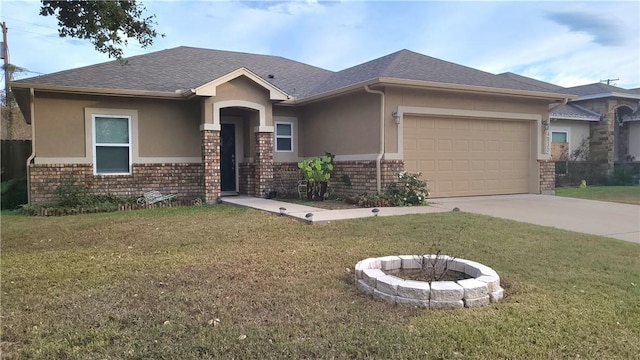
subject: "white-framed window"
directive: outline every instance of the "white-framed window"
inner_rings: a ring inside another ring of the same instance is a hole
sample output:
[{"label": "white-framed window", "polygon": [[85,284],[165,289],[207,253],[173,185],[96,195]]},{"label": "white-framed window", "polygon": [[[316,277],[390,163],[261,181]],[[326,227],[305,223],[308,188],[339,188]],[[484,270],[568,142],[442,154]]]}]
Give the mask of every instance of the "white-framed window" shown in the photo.
[{"label": "white-framed window", "polygon": [[551,142],[554,143],[568,143],[568,133],[564,131],[552,131],[551,138]]},{"label": "white-framed window", "polygon": [[280,152],[294,152],[293,141],[293,123],[289,122],[275,122],[275,151]]},{"label": "white-framed window", "polygon": [[93,144],[93,154],[94,174],[99,175],[128,175],[132,173],[132,141],[131,120],[131,116],[92,114]]}]

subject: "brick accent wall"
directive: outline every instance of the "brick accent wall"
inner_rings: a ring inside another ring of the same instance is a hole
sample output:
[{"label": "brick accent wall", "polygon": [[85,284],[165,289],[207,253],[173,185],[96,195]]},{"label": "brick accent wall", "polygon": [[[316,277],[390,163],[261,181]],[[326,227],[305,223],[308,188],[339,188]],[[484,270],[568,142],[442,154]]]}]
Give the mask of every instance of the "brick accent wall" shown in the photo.
[{"label": "brick accent wall", "polygon": [[273,164],[273,178],[274,188],[277,192],[279,197],[298,197],[299,195],[297,190],[298,180],[304,179],[296,162],[279,162]]},{"label": "brick accent wall", "polygon": [[138,197],[147,191],[158,190],[164,193],[172,193],[183,199],[189,199],[200,198],[204,196],[203,181],[203,168],[201,163],[175,163],[171,164],[133,164],[133,175],[93,175],[93,164],[30,164],[30,190],[32,203],[45,203],[57,201],[55,193],[58,186],[71,183],[81,186],[88,185],[93,194],[111,194],[123,197]]},{"label": "brick accent wall", "polygon": [[[365,193],[377,192],[377,183],[376,160],[369,161],[336,161],[334,165],[334,170],[330,184],[331,190],[337,194],[353,195]],[[398,172],[404,171],[404,163],[400,160],[383,160],[381,163],[381,190],[384,191],[389,184],[396,181]],[[351,184],[346,184],[347,177]]]},{"label": "brick accent wall", "polygon": [[384,191],[388,185],[393,182],[396,182],[398,174],[404,170],[404,164],[402,160],[383,160],[381,164],[382,176],[382,190]]},{"label": "brick accent wall", "polygon": [[539,160],[540,170],[540,190],[542,194],[555,194],[555,163],[552,161],[543,161]]},{"label": "brick accent wall", "polygon": [[255,196],[255,167],[253,163],[239,163],[239,194],[245,194],[251,196]]},{"label": "brick accent wall", "polygon": [[216,199],[220,196],[220,131],[203,130],[201,131],[202,145],[202,160],[204,175],[204,199],[206,203],[215,203]]},{"label": "brick accent wall", "polygon": [[254,162],[255,166],[255,173],[254,196],[259,197],[264,197],[267,193],[269,191],[273,190],[273,133],[269,132],[256,132],[255,135],[256,146]]}]

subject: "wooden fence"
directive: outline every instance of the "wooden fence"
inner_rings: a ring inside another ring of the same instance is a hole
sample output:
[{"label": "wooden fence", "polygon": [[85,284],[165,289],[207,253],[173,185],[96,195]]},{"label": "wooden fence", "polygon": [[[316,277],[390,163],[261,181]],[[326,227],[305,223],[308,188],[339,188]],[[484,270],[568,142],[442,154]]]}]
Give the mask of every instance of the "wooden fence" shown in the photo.
[{"label": "wooden fence", "polygon": [[26,179],[27,174],[26,161],[31,153],[31,140],[1,140],[1,163],[2,173],[1,177],[3,181],[14,179]]}]

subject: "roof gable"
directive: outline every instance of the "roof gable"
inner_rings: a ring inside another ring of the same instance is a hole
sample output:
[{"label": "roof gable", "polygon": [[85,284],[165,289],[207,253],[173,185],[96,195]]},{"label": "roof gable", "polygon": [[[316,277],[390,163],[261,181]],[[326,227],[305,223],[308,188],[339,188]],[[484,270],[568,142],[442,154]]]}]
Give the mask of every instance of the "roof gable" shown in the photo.
[{"label": "roof gable", "polygon": [[266,81],[246,68],[242,67],[220,77],[216,79],[191,90],[196,96],[216,96],[216,91],[218,86],[228,82],[239,77],[244,76],[248,78],[257,84],[269,91],[270,100],[285,100],[289,99],[289,95],[272,84]]}]

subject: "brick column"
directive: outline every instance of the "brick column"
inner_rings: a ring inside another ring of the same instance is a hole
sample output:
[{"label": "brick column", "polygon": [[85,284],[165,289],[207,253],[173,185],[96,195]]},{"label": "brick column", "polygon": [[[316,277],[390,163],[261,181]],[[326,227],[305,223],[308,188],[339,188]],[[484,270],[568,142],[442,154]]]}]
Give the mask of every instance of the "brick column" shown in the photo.
[{"label": "brick column", "polygon": [[547,161],[543,160],[539,160],[540,170],[540,190],[541,194],[555,195],[555,162],[551,160]]},{"label": "brick column", "polygon": [[255,175],[255,197],[264,197],[267,193],[269,191],[273,189],[273,133],[269,132],[255,132],[255,139],[256,143],[254,160],[255,168],[254,167]]},{"label": "brick column", "polygon": [[204,174],[204,184],[205,202],[209,204],[214,203],[220,195],[220,131],[206,130],[201,130],[202,146],[202,159]]}]

